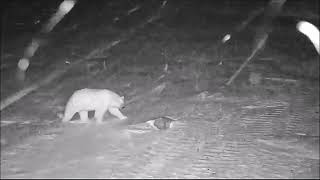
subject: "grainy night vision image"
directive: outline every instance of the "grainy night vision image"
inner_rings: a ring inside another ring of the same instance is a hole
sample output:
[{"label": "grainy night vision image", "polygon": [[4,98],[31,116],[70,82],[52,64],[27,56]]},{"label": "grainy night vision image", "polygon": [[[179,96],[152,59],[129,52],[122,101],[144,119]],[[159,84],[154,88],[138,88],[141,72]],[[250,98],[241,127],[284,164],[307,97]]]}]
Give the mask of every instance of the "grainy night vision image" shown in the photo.
[{"label": "grainy night vision image", "polygon": [[182,178],[186,179],[201,178],[223,178],[227,179],[242,178],[279,178],[283,179],[300,178],[310,178],[319,179],[319,114],[319,0],[45,0],[1,0],[1,102],[0,106],[1,120],[1,178]]}]

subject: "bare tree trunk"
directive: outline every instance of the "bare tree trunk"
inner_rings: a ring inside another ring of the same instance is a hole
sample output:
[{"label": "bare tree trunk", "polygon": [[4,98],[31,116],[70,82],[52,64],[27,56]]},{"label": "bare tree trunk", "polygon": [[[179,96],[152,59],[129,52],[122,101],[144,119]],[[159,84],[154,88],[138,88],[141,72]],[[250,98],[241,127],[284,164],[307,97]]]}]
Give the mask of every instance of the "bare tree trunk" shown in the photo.
[{"label": "bare tree trunk", "polygon": [[226,85],[230,85],[234,80],[240,73],[244,67],[248,64],[250,60],[252,60],[255,56],[264,46],[268,38],[269,33],[272,32],[272,22],[275,17],[280,13],[282,7],[286,0],[271,0],[266,10],[264,17],[264,19],[261,26],[256,33],[255,37],[255,41],[253,45],[253,50],[251,54],[243,63],[239,68],[230,78],[226,84]]}]

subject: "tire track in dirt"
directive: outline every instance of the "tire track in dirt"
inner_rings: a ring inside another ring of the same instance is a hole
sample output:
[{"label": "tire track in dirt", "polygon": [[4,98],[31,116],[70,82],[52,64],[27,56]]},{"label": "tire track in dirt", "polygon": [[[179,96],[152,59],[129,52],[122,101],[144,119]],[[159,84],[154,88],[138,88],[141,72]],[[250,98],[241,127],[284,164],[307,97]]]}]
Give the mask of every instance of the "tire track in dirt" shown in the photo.
[{"label": "tire track in dirt", "polygon": [[[250,117],[250,113],[244,113],[244,116],[240,119],[246,124],[245,133],[251,138],[263,138],[268,137],[269,140],[266,140],[267,144],[259,143],[261,139],[256,139],[253,143],[250,151],[253,155],[256,162],[250,166],[250,169],[255,170],[249,172],[256,178],[286,178],[297,177],[296,172],[307,171],[308,168],[301,167],[301,161],[308,159],[313,162],[313,152],[307,152],[301,149],[298,143],[294,140],[295,146],[291,145],[287,139],[279,140],[267,136],[269,135],[273,136],[278,135],[287,135],[292,136],[292,131],[304,131],[314,126],[314,122],[306,122],[306,114],[309,114],[310,105],[306,104],[306,98],[299,97],[298,100],[302,103],[294,103],[294,105],[289,107],[279,105],[278,107],[268,108],[268,112],[262,114],[255,117]],[[290,119],[289,125],[288,127],[285,120]],[[264,165],[259,167],[259,162]],[[302,155],[306,153],[310,155]],[[309,174],[307,173],[303,175]]]},{"label": "tire track in dirt", "polygon": [[[319,136],[319,97],[315,97],[311,95],[305,94],[307,95],[303,95],[297,96],[296,100],[292,103],[289,109],[286,125],[286,135],[291,136],[289,135],[294,135],[301,134],[299,135]],[[315,103],[313,102],[316,101]]]},{"label": "tire track in dirt", "polygon": [[167,134],[157,142],[152,154],[147,155],[147,159],[149,159],[149,163],[141,169],[139,173],[134,177],[144,178],[142,177],[149,178],[147,177],[160,178],[179,177],[178,170],[183,169],[194,157],[197,153],[197,148],[199,148],[204,141],[203,137],[204,129],[203,127],[206,127],[205,131],[209,131],[209,126],[201,126],[199,120],[195,119],[196,120],[191,120],[185,121],[173,128],[169,130]]},{"label": "tire track in dirt", "polygon": [[233,142],[229,141],[224,141],[217,140],[219,141],[213,141],[206,144],[202,153],[202,156],[195,161],[189,170],[195,173],[193,174],[201,178],[210,178],[223,177],[227,169],[236,169],[232,167],[234,166],[234,165],[239,163],[239,159],[241,152],[242,147],[238,146]]},{"label": "tire track in dirt", "polygon": [[[302,161],[308,161],[308,164],[315,164],[314,159],[306,160],[306,157],[301,156],[297,156],[297,153],[293,153],[296,149],[287,150],[286,141],[280,142],[280,149],[273,146],[269,146],[263,143],[259,142],[257,138],[269,137],[275,135],[282,130],[283,126],[278,125],[284,123],[282,118],[287,115],[286,111],[288,107],[282,103],[275,103],[273,106],[265,108],[265,112],[260,115],[253,116],[248,112],[243,112],[239,123],[235,123],[234,116],[223,118],[218,122],[210,122],[204,119],[192,119],[179,129],[184,133],[182,137],[175,133],[169,133],[159,141],[159,146],[155,146],[155,151],[149,154],[146,152],[146,157],[149,162],[133,177],[162,178],[166,177],[187,178],[267,178],[280,178],[297,177],[297,171],[301,174],[309,172],[307,167],[302,167]],[[196,145],[196,139],[200,139],[199,135],[203,137],[200,144]],[[246,125],[246,128],[238,127],[241,123]],[[198,149],[192,152],[193,147]],[[201,111],[200,107],[195,111]],[[176,136],[176,138],[171,137]]]},{"label": "tire track in dirt", "polygon": [[[268,135],[277,135],[278,132],[283,131],[283,123],[282,117],[288,115],[283,112],[286,112],[287,108],[283,103],[275,103],[271,107],[267,107],[265,112],[260,115],[251,115],[250,112],[244,112],[240,117],[240,123],[233,119],[237,116],[231,116],[234,118],[226,118],[219,122],[219,134],[221,137],[206,143],[201,157],[197,160],[193,162],[191,168],[189,167],[187,171],[194,172],[191,177],[212,178],[266,178],[283,178],[294,177],[294,171],[298,171],[301,166],[299,163],[300,159],[295,155],[286,152],[287,149],[282,149],[283,152],[275,153],[273,148],[269,149],[256,143],[256,138],[271,137]],[[241,127],[241,123],[246,126]],[[282,146],[286,147],[284,142]],[[282,126],[278,126],[280,122]]]},{"label": "tire track in dirt", "polygon": [[[190,113],[185,113],[178,119],[187,119],[182,121],[179,120],[177,124],[173,128],[163,132],[158,139],[154,141],[150,147],[146,149],[142,152],[135,156],[141,158],[135,159],[136,163],[129,169],[134,173],[129,173],[135,176],[128,176],[131,177],[136,177],[140,178],[144,177],[148,178],[155,177],[177,177],[176,173],[177,169],[182,169],[189,161],[190,157],[190,149],[194,149],[197,145],[197,139],[203,132],[199,127],[203,121],[201,119],[196,119],[190,120],[189,117]],[[192,112],[196,113],[193,107],[192,110],[186,111],[182,112]],[[124,175],[123,175],[120,177],[129,177]],[[191,150],[191,154],[195,153]],[[139,162],[145,162],[140,164]],[[206,127],[211,127],[209,126],[203,126]]]},{"label": "tire track in dirt", "polygon": [[[189,121],[189,127],[184,133],[185,136],[178,142],[176,150],[179,154],[176,155],[168,165],[168,166],[161,171],[165,172],[169,172],[167,177],[184,178],[192,176],[195,177],[191,170],[190,172],[187,167],[195,162],[192,162],[198,158],[205,145],[208,140],[208,138],[212,138],[212,134],[216,134],[217,130],[214,123],[206,121],[199,119],[194,119],[191,121]],[[181,148],[182,145],[185,148]],[[173,169],[170,167],[176,167]]]},{"label": "tire track in dirt", "polygon": [[161,146],[155,143],[165,136],[166,132],[152,131],[144,131],[149,129],[139,128],[139,124],[136,125],[130,125],[133,127],[133,130],[138,130],[142,131],[142,134],[126,136],[127,130],[119,130],[121,134],[128,138],[121,146],[115,144],[108,150],[103,153],[104,159],[103,158],[100,165],[104,168],[99,168],[101,171],[95,176],[103,178],[122,178],[135,177],[138,173],[142,172],[144,166],[146,166],[157,153],[154,149],[161,149]]},{"label": "tire track in dirt", "polygon": [[[302,172],[309,172],[309,173],[304,173],[304,177],[309,178],[316,174],[314,172],[310,174],[310,169],[305,163],[308,162],[307,164],[313,163],[314,166],[317,159],[311,159],[305,155],[298,155],[296,147],[291,146],[287,144],[290,140],[283,139],[283,140],[270,139],[266,140],[259,140],[254,143],[252,147],[251,151],[255,158],[255,166],[250,166],[251,169],[255,169],[253,173],[260,177],[267,178],[299,178],[298,174]],[[305,151],[300,153],[306,153]]]},{"label": "tire track in dirt", "polygon": [[[267,134],[267,132],[271,132],[275,125],[269,122],[271,118],[277,118],[287,107],[280,104],[267,109],[269,110],[256,118],[251,118],[252,121],[247,122],[252,128],[259,127],[258,131],[253,131],[248,137],[248,129],[239,127],[239,123],[234,120],[235,116],[233,115],[223,118],[213,126],[213,124],[210,126],[215,127],[216,133],[210,136],[210,140],[204,143],[201,151],[189,161],[188,166],[184,168],[181,168],[177,171],[178,177],[186,177],[193,178],[191,177],[204,178],[232,178],[239,177],[243,178],[264,177],[251,172],[250,163],[256,166],[255,161],[250,162],[252,154],[248,154],[253,143],[253,136],[262,136]],[[210,125],[206,124],[205,127]],[[262,122],[256,122],[262,120]]]},{"label": "tire track in dirt", "polygon": [[[143,168],[139,170],[140,172],[134,177],[145,178],[170,178],[190,178],[215,177],[215,173],[213,171],[219,167],[220,172],[239,161],[239,153],[251,143],[239,143],[238,145],[233,142],[226,142],[223,140],[219,140],[218,122],[213,119],[219,117],[213,117],[212,121],[207,118],[199,118],[193,117],[193,118],[183,122],[186,124],[175,129],[170,129],[167,135],[158,141],[158,145],[154,152],[150,155],[154,157],[146,157],[149,159],[149,163]],[[213,106],[207,104],[202,107],[194,108],[192,115],[207,113],[200,111],[210,110],[209,106],[212,106],[211,110],[215,110]],[[185,118],[189,117],[185,114]]]},{"label": "tire track in dirt", "polygon": [[244,127],[245,131],[242,133],[248,134],[255,137],[270,136],[274,135],[280,131],[282,130],[280,128],[284,125],[281,125],[281,120],[282,114],[287,108],[287,106],[281,105],[277,105],[279,106],[269,107],[266,108],[266,112],[262,114],[257,116],[253,116],[253,118],[249,111],[242,115],[240,122]]},{"label": "tire track in dirt", "polygon": [[[70,141],[74,138],[91,137],[86,141],[93,140],[99,142],[107,142],[103,144],[94,143],[87,145],[99,151],[93,153],[86,157],[74,156],[66,162],[64,166],[58,167],[59,162],[50,162],[52,167],[57,168],[49,172],[45,168],[28,177],[55,177],[55,173],[62,177],[75,177],[73,173],[80,169],[85,169],[76,175],[78,177],[114,178],[226,178],[273,178],[304,177],[308,174],[317,174],[309,168],[319,166],[317,157],[303,155],[303,151],[298,152],[293,145],[288,144],[288,140],[281,139],[277,141],[271,136],[276,132],[280,131],[279,122],[284,123],[281,118],[288,115],[287,106],[279,104],[265,108],[262,113],[255,114],[250,111],[242,111],[242,114],[229,112],[226,108],[221,118],[213,113],[211,117],[201,116],[209,110],[216,111],[219,107],[215,104],[207,104],[203,105],[197,104],[193,110],[183,115],[173,128],[163,131],[153,131],[132,135],[130,139],[124,139],[120,144],[117,139],[111,140],[105,134],[106,129],[102,127],[98,131],[96,127],[91,131],[81,133],[82,129],[75,129],[82,136],[70,137]],[[51,155],[59,158],[59,154],[67,154],[72,152],[67,151]],[[19,177],[18,173],[11,177]],[[17,171],[20,165],[15,165]],[[87,151],[81,150],[82,155]],[[103,138],[96,138],[99,134]],[[129,142],[133,142],[131,147]]]},{"label": "tire track in dirt", "polygon": [[[287,118],[286,134],[287,136],[294,135],[312,135],[316,136],[316,134],[311,134],[310,130],[315,129],[313,128],[318,127],[314,124],[317,123],[311,120],[310,121],[310,117],[306,117],[304,114],[308,112],[308,111],[311,112],[310,107],[309,109],[306,108],[305,107],[304,112],[297,112],[298,110],[295,112],[290,114]],[[320,134],[318,133],[317,133],[318,135]]]}]

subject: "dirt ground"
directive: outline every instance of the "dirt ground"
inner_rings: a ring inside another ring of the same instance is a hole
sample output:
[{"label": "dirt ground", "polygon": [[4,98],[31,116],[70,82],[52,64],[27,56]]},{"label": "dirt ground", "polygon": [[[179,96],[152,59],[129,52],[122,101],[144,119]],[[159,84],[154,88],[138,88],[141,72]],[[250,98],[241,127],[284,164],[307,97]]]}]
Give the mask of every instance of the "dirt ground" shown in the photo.
[{"label": "dirt ground", "polygon": [[[163,18],[140,29],[127,40],[107,51],[100,52],[100,57],[88,60],[72,68],[62,77],[26,96],[1,112],[1,178],[319,178],[319,57],[315,52],[312,45],[293,28],[296,18],[285,16],[278,19],[264,49],[241,73],[229,87],[223,86],[251,52],[254,39],[253,35],[259,23],[254,22],[241,32],[237,33],[230,43],[221,45],[221,38],[246,18],[249,10],[256,9],[255,5],[227,9],[223,3],[213,11],[208,5],[189,1],[169,1],[167,10]],[[32,61],[26,82],[22,84],[14,81],[14,67],[10,66],[1,70],[1,100],[16,90],[42,78],[56,68],[56,64],[66,61],[73,62],[95,49],[102,49],[110,42],[142,19],[147,13],[143,11],[139,14],[120,18],[119,24],[113,23],[112,18],[129,8],[123,6],[113,12],[105,11],[110,5],[100,6],[96,5],[85,8],[97,10],[96,16],[89,13],[77,14],[62,23],[50,37],[50,42],[36,53]],[[93,121],[87,124],[76,123],[80,116],[75,115],[71,123],[62,123],[58,115],[63,112],[67,100],[74,91],[82,88],[106,88],[125,96],[125,101],[137,98],[121,110],[129,119],[121,121],[106,112],[103,124],[97,124]],[[165,130],[156,130],[145,122],[164,116],[169,116],[175,119],[172,128]],[[264,78],[261,82],[255,84],[251,77],[256,74]],[[23,46],[6,50],[7,54],[20,52]],[[267,79],[268,78],[294,79],[294,81],[284,82]],[[1,65],[15,62],[2,58]]]}]

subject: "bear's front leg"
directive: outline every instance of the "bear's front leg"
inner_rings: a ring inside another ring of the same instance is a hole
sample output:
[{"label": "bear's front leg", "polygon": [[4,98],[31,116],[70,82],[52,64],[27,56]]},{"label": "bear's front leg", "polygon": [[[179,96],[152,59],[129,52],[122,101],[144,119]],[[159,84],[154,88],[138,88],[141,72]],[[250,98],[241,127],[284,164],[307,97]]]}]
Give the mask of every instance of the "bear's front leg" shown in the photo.
[{"label": "bear's front leg", "polygon": [[111,114],[115,116],[121,120],[123,120],[127,119],[127,116],[123,115],[118,108],[109,108],[108,110]]}]

